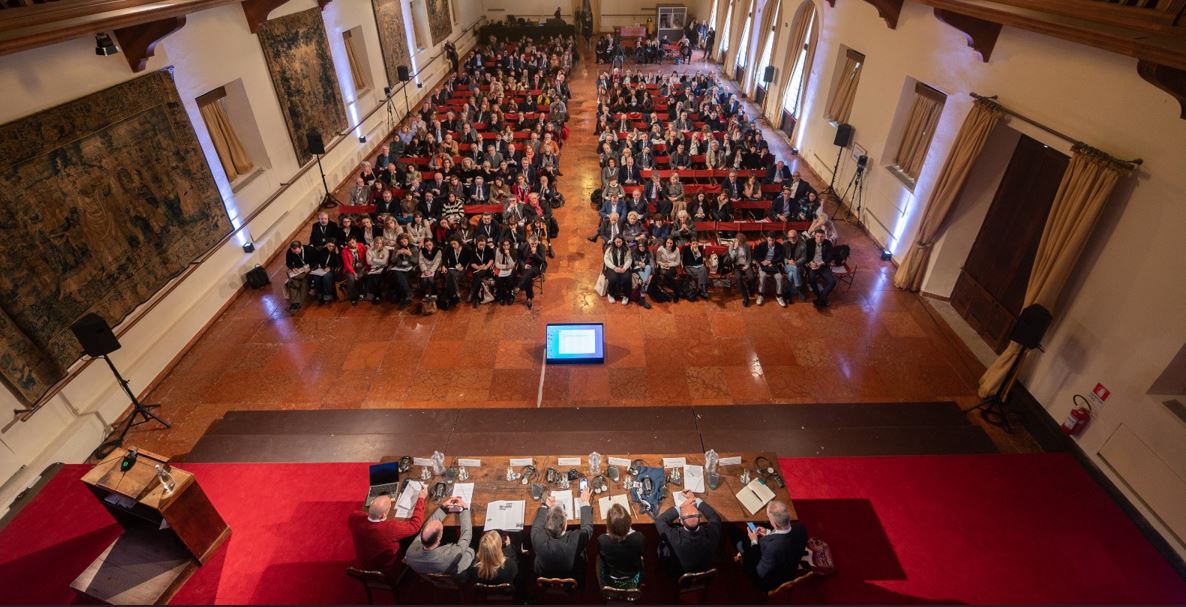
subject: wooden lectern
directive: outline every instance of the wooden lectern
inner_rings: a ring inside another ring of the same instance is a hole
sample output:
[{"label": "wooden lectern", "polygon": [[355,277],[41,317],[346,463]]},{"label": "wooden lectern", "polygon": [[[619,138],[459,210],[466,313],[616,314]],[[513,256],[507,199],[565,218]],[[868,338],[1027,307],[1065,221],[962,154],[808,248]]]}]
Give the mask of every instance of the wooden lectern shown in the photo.
[{"label": "wooden lectern", "polygon": [[191,473],[175,468],[170,470],[175,483],[174,491],[167,496],[155,472],[157,464],[167,465],[167,458],[143,450],[129,470],[121,471],[121,463],[128,451],[121,448],[113,451],[81,479],[124,529],[123,534],[96,559],[71,585],[74,589],[111,604],[156,604],[166,602],[195,569],[205,562],[230,533],[230,529],[217,512]]}]

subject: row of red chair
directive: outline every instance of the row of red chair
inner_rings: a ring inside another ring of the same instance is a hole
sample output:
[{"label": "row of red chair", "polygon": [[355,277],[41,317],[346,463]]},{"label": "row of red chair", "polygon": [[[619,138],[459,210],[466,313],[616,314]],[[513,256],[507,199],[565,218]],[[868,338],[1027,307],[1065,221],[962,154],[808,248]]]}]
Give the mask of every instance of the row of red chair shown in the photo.
[{"label": "row of red chair", "polygon": [[[376,205],[340,205],[338,208],[339,215],[369,215],[375,213]],[[468,215],[480,215],[486,213],[501,214],[503,209],[501,204],[485,204],[483,205],[465,205],[464,212]],[[402,197],[403,193],[399,193],[397,197]]]}]

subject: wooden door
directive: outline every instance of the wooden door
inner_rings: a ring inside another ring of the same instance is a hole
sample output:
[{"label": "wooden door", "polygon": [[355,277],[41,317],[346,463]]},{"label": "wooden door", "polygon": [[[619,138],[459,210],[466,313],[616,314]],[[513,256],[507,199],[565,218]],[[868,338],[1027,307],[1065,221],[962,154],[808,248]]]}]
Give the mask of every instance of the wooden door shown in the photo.
[{"label": "wooden door", "polygon": [[1009,334],[1020,312],[1036,252],[1053,200],[1069,161],[1067,156],[1033,139],[1022,135],[998,188],[978,235],[957,280],[951,300],[953,306],[996,352],[1000,353],[1009,343]]}]

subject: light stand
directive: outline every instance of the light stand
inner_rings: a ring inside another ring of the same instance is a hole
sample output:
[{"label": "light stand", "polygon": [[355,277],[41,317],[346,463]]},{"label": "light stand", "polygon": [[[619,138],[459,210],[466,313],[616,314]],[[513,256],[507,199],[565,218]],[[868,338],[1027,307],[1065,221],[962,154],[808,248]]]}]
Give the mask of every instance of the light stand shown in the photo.
[{"label": "light stand", "polygon": [[[151,411],[151,409],[158,408],[159,404],[143,405],[129,388],[129,381],[122,376],[109,357],[105,354],[101,356],[108,366],[122,388],[132,402],[133,409],[128,415],[123,428],[118,435],[102,443],[92,454],[97,458],[103,458],[117,447],[121,446],[131,428],[150,421],[155,420],[167,428],[171,428],[171,424]],[[143,418],[137,421],[137,417]]]},{"label": "light stand", "polygon": [[323,169],[321,161],[322,155],[320,154],[315,154],[319,171],[323,185],[325,195],[321,204],[321,208],[332,208],[338,206],[340,203],[330,191],[326,180],[326,176]]},{"label": "light stand", "polygon": [[1015,383],[1023,360],[1031,349],[1023,345],[1021,351],[1012,364],[1005,379],[999,387],[996,392],[976,405],[964,411],[966,414],[980,409],[982,418],[986,422],[995,426],[1003,428],[1006,432],[1011,432],[1011,425],[1008,418],[1009,413],[1007,405],[1008,398]]},{"label": "light stand", "polygon": [[[844,201],[844,199],[853,188],[856,187],[853,210],[856,224],[860,225],[860,214],[861,204],[863,197],[863,177],[866,166],[858,161],[856,171],[851,179],[844,192],[837,200],[836,206],[831,217],[834,222]],[[845,221],[848,221],[846,217]]]}]

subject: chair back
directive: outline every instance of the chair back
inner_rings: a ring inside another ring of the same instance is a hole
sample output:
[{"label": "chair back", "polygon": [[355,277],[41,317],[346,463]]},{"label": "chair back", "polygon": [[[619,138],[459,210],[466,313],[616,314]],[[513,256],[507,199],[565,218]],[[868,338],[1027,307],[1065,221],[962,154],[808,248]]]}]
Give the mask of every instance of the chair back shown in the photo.
[{"label": "chair back", "polygon": [[814,572],[808,571],[801,574],[797,577],[791,580],[786,581],[774,589],[767,592],[767,596],[769,600],[782,599],[788,599],[790,594],[795,587],[801,583],[814,576]]},{"label": "chair back", "polygon": [[477,594],[482,598],[484,603],[515,603],[515,588],[511,583],[489,584],[481,582],[475,582],[473,586]]},{"label": "chair back", "polygon": [[677,581],[677,593],[681,601],[686,597],[695,596],[700,599],[718,574],[717,568],[712,568],[701,572],[686,573],[680,576]]},{"label": "chair back", "polygon": [[557,578],[539,577],[536,581],[537,587],[540,595],[570,599],[576,595],[578,587],[577,581],[573,578]]},{"label": "chair back", "polygon": [[616,588],[608,586],[601,586],[601,593],[604,600],[608,603],[637,603],[641,598],[641,587],[629,588]]},{"label": "chair back", "polygon": [[374,604],[373,591],[378,590],[392,593],[395,598],[395,585],[391,579],[384,573],[379,571],[360,569],[349,565],[346,569],[347,575],[359,581],[363,586],[367,599],[367,604]]},{"label": "chair back", "polygon": [[418,575],[434,587],[441,590],[454,591],[461,591],[462,587],[454,575],[442,573],[418,573]]}]

